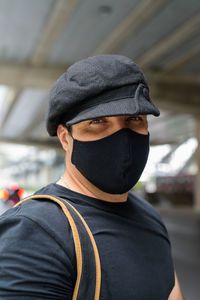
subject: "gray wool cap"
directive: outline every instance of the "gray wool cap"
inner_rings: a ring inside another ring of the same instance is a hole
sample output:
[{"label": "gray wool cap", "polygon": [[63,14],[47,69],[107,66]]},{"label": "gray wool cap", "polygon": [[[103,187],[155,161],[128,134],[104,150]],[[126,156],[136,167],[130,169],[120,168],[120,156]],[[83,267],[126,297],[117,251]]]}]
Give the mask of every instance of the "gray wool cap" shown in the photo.
[{"label": "gray wool cap", "polygon": [[82,121],[99,117],[125,115],[144,114],[144,115],[151,114],[158,117],[160,113],[158,109],[152,102],[149,96],[149,90],[147,81],[142,71],[132,60],[127,57],[119,55],[111,55],[99,55],[87,58],[79,61],[70,66],[66,72],[56,81],[51,90],[50,95],[50,99],[46,119],[47,130],[50,136],[57,136],[57,128],[59,124],[72,125]]}]

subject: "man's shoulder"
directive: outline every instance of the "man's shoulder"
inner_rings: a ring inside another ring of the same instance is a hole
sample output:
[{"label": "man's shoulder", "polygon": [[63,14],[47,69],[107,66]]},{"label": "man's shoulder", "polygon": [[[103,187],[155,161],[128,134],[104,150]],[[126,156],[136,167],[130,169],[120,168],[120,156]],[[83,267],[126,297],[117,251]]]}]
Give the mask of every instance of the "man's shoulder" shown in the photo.
[{"label": "man's shoulder", "polygon": [[160,217],[159,213],[155,207],[150,203],[138,194],[132,190],[129,194],[129,198],[134,204],[137,209],[141,211],[141,213],[146,213],[153,216],[151,217],[154,217],[160,219]]},{"label": "man's shoulder", "polygon": [[143,220],[149,225],[149,229],[151,228],[161,233],[168,239],[169,239],[167,230],[165,225],[157,209],[150,203],[139,195],[133,191],[132,190],[129,194],[129,198],[134,208],[134,210],[141,220]]},{"label": "man's shoulder", "polygon": [[34,195],[42,195],[37,199],[30,199],[18,206],[10,209],[5,212],[0,218],[1,223],[7,222],[8,226],[12,226],[13,220],[26,223],[26,227],[28,228],[27,222],[32,223],[32,227],[33,226],[37,227],[37,230],[43,230],[49,235],[56,239],[58,243],[63,245],[63,237],[68,235],[71,239],[71,232],[69,223],[66,217],[63,213],[61,208],[55,203],[43,197],[43,195],[51,195],[50,192],[49,186],[47,186],[37,191]]},{"label": "man's shoulder", "polygon": [[[47,195],[56,197],[56,194],[53,183],[48,185],[38,190],[33,194],[27,197],[29,199],[20,205],[19,204],[20,210],[18,211],[18,215],[24,215],[39,222],[42,220],[51,220],[56,220],[59,215],[62,215],[62,212],[59,206],[54,202],[43,196],[47,196]],[[31,199],[32,195],[33,196],[38,196],[38,198],[36,199]]]},{"label": "man's shoulder", "polygon": [[[10,296],[14,300],[13,291],[17,299],[36,299],[38,295],[41,295],[42,299],[47,297],[49,299],[55,295],[60,299],[64,298],[68,299],[72,299],[72,287],[74,283],[76,260],[73,239],[68,221],[58,206],[52,202],[39,198],[38,200],[30,199],[18,206],[7,210],[0,218],[0,255],[1,261],[0,276],[2,279],[2,290],[0,287],[0,299],[6,299]],[[21,284],[17,284],[20,280]]]}]

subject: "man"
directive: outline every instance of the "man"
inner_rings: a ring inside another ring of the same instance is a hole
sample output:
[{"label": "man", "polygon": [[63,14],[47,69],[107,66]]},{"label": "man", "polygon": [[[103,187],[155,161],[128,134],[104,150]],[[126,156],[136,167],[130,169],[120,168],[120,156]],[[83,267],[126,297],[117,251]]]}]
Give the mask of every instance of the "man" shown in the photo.
[{"label": "man", "polygon": [[[138,66],[127,57],[116,55],[99,55],[82,60],[74,64],[57,81],[52,89],[47,117],[47,130],[52,137],[57,135],[66,153],[66,169],[63,176],[56,182],[41,189],[35,194],[46,194],[61,197],[69,201],[83,216],[94,236],[100,257],[102,278],[101,283],[100,299],[119,300],[183,300],[172,262],[170,243],[166,229],[157,211],[144,200],[129,192],[139,179],[146,164],[149,148],[149,139],[147,114],[159,115],[159,111],[149,98],[147,81]],[[76,276],[76,261],[71,229],[61,210],[52,202],[31,200],[18,207],[10,210],[2,216],[0,226],[0,299],[72,299]]]}]

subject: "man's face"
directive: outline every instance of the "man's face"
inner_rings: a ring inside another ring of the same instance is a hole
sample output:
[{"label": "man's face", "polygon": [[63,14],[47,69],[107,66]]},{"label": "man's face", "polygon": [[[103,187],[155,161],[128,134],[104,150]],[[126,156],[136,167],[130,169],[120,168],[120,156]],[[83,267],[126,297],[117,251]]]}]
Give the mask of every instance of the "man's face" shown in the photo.
[{"label": "man's face", "polygon": [[[105,195],[101,197],[102,190],[98,189],[95,184],[94,186],[91,181],[87,180],[86,178],[72,162],[71,158],[72,158],[73,149],[75,140],[82,141],[92,141],[99,140],[105,137],[109,136],[118,131],[125,128],[128,128],[140,134],[144,135],[148,135],[148,126],[147,117],[144,115],[135,115],[133,116],[120,116],[110,117],[96,118],[91,120],[87,120],[73,125],[71,127],[71,132],[69,132],[65,126],[61,125],[58,126],[57,134],[61,142],[63,147],[66,152],[66,172],[65,174],[66,178],[71,184],[76,191],[84,193],[91,192],[87,195],[93,195],[97,198],[106,200]],[[109,193],[109,200],[110,198],[110,191]]]},{"label": "man's face", "polygon": [[148,134],[148,124],[146,115],[136,115],[132,116],[123,116],[105,117],[95,118],[95,119],[83,121],[79,123],[72,125],[71,130],[72,135],[74,139],[82,141],[91,141],[100,139],[110,135],[123,128],[128,128],[138,133],[146,135]]}]

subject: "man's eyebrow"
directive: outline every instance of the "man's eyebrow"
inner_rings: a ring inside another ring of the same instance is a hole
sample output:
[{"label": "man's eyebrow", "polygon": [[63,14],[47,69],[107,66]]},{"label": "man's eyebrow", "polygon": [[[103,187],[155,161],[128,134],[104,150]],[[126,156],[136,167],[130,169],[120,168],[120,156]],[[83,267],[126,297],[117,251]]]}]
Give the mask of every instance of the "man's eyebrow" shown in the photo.
[{"label": "man's eyebrow", "polygon": [[127,116],[136,117],[144,117],[144,115],[138,114],[131,114]]}]

